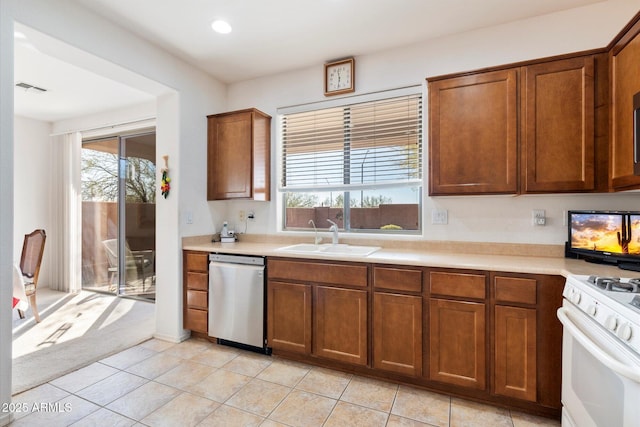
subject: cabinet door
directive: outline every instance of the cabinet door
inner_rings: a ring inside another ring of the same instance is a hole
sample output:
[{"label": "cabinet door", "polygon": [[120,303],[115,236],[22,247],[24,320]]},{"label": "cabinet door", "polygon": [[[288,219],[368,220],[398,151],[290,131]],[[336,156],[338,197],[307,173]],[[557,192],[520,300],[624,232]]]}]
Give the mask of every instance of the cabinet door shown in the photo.
[{"label": "cabinet door", "polygon": [[430,380],[438,381],[478,389],[484,390],[486,385],[486,355],[485,304],[469,302],[438,299],[430,299],[430,324]]},{"label": "cabinet door", "polygon": [[250,198],[252,194],[252,112],[247,112],[208,117],[208,195],[208,200],[232,199],[237,198]]},{"label": "cabinet door", "polygon": [[269,347],[275,350],[282,350],[305,354],[311,354],[311,331],[312,305],[311,285],[285,283],[274,281],[269,281],[267,287],[267,335]]},{"label": "cabinet door", "polygon": [[420,376],[422,371],[422,297],[376,292],[374,296],[373,321],[373,368],[395,372],[412,376]]},{"label": "cabinet door", "polygon": [[591,190],[595,188],[594,169],[595,154],[594,139],[594,60],[591,56],[542,63],[523,68],[522,112],[521,116],[523,192],[554,192]]},{"label": "cabinet door", "polygon": [[535,402],[537,397],[536,377],[537,373],[536,342],[536,309],[496,305],[495,310],[495,359],[494,390],[495,394],[518,398]]},{"label": "cabinet door", "polygon": [[313,339],[314,344],[313,351],[316,356],[361,365],[368,365],[368,353],[367,324],[368,320],[367,309],[367,291],[361,290],[315,286],[315,335]]},{"label": "cabinet door", "polygon": [[430,131],[429,148],[429,195],[517,193],[518,187],[517,162],[517,70],[509,69],[429,82],[429,127]]},{"label": "cabinet door", "polygon": [[[614,189],[628,189],[640,187],[640,176],[634,175],[633,128],[633,97],[635,93],[640,92],[640,74],[637,69],[640,65],[640,36],[636,35],[630,41],[626,38],[612,50],[612,78],[613,86],[612,97],[610,166],[611,184]],[[631,31],[639,31],[638,24]]]}]

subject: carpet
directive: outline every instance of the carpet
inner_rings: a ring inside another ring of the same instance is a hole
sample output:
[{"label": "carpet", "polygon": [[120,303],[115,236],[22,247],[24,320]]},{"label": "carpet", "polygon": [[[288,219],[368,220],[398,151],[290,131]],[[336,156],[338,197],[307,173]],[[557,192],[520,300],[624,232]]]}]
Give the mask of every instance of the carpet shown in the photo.
[{"label": "carpet", "polygon": [[44,288],[38,290],[38,306],[42,322],[36,324],[29,310],[26,319],[14,321],[13,337],[12,394],[17,394],[87,365],[142,342],[152,337],[155,326],[155,305],[151,302],[122,298],[109,295],[85,291],[75,294],[69,294],[53,291]]}]

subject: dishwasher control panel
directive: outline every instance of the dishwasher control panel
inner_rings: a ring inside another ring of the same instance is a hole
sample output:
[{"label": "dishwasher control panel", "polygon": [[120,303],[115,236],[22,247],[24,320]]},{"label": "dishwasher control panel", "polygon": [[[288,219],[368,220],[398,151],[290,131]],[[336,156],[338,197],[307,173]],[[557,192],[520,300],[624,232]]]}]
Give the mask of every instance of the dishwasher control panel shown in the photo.
[{"label": "dishwasher control panel", "polygon": [[243,255],[221,254],[215,253],[209,254],[209,261],[214,262],[241,264],[263,266],[265,265],[265,257]]}]

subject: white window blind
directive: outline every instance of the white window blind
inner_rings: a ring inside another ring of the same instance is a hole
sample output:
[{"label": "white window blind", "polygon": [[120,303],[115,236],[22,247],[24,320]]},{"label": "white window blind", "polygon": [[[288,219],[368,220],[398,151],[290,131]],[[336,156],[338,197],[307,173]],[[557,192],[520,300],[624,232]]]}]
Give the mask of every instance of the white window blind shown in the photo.
[{"label": "white window blind", "polygon": [[302,112],[281,115],[282,154],[280,191],[345,191],[366,188],[377,188],[408,185],[420,186],[422,181],[422,99],[420,94],[410,95]]}]

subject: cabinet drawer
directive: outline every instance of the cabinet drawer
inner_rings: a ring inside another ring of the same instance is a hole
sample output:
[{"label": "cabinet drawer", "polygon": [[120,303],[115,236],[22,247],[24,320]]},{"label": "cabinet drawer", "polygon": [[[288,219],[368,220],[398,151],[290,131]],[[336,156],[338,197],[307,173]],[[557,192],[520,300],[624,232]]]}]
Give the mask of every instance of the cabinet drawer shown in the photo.
[{"label": "cabinet drawer", "polygon": [[486,295],[486,283],[485,276],[480,274],[468,274],[448,272],[435,272],[433,271],[429,273],[430,293],[435,294],[449,296],[485,299]]},{"label": "cabinet drawer", "polygon": [[534,279],[496,276],[494,280],[495,296],[496,302],[506,302],[532,304],[536,304],[537,300],[536,294],[537,286],[537,281]]},{"label": "cabinet drawer", "polygon": [[199,271],[204,272],[208,271],[208,253],[204,252],[200,253],[196,252],[188,252],[185,254],[186,260],[185,265],[186,270],[191,271]]},{"label": "cabinet drawer", "polygon": [[374,286],[377,288],[382,288],[392,290],[404,291],[420,293],[422,292],[422,270],[417,270],[396,268],[378,267],[374,267]]},{"label": "cabinet drawer", "polygon": [[205,291],[195,290],[187,290],[187,308],[197,308],[206,310],[208,307],[208,293]]},{"label": "cabinet drawer", "polygon": [[193,272],[189,271],[187,274],[187,282],[186,284],[188,289],[196,289],[206,291],[208,290],[208,274],[204,273]]},{"label": "cabinet drawer", "polygon": [[367,266],[358,264],[343,264],[320,262],[306,262],[282,260],[269,260],[267,270],[270,279],[288,279],[306,283],[311,281],[321,283],[366,287],[367,285]]},{"label": "cabinet drawer", "polygon": [[197,332],[208,333],[208,313],[206,310],[202,310],[189,308],[185,310],[184,317],[184,328]]}]

